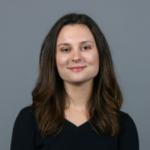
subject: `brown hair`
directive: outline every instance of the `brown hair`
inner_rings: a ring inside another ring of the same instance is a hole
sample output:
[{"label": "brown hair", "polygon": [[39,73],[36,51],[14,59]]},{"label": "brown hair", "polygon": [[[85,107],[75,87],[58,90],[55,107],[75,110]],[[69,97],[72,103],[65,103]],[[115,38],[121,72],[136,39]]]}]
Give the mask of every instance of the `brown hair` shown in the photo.
[{"label": "brown hair", "polygon": [[65,100],[68,95],[67,94],[64,87],[63,82],[59,75],[57,70],[55,57],[56,51],[56,45],[57,37],[59,33],[63,26],[70,24],[84,24],[89,28],[93,35],[95,39],[99,55],[100,61],[99,67],[99,71],[97,75],[94,79],[93,90],[90,98],[87,104],[87,108],[90,117],[89,122],[94,131],[98,134],[108,134],[112,136],[118,134],[120,129],[119,126],[119,117],[121,105],[123,100],[121,91],[117,82],[112,59],[108,44],[103,34],[97,24],[88,16],[84,14],[78,14],[72,13],[64,16],[59,19],[53,26],[50,31],[47,35],[42,45],[41,49],[39,67],[39,74],[36,85],[32,92],[33,101],[32,106],[34,107],[36,119],[40,130],[41,135],[50,135],[55,136],[61,132],[65,124],[64,112],[65,106]]}]

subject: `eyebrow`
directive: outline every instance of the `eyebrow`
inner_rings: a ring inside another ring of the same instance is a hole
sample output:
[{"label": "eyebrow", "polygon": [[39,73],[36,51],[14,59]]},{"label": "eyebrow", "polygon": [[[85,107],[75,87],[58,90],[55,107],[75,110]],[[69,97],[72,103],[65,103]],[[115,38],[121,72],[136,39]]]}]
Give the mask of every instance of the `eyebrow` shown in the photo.
[{"label": "eyebrow", "polygon": [[[84,41],[83,41],[78,44],[83,44],[88,43],[95,44],[91,41],[88,40]],[[62,43],[57,46],[58,49],[58,47],[63,45],[64,46],[69,46],[71,44],[67,43]]]}]

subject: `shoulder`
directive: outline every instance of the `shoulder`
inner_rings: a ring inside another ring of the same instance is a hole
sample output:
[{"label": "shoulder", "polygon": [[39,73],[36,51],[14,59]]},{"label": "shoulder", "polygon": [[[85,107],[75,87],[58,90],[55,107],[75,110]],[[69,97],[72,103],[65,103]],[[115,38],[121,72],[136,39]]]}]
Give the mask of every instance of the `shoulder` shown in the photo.
[{"label": "shoulder", "polygon": [[34,115],[34,110],[32,106],[28,106],[23,108],[22,108],[19,113],[21,115],[27,115],[31,116]]},{"label": "shoulder", "polygon": [[133,150],[133,149],[135,150],[139,150],[139,142],[137,129],[135,123],[129,114],[122,111],[120,111],[120,128],[119,137],[120,149],[124,149]]},{"label": "shoulder", "polygon": [[25,117],[34,118],[34,110],[32,106],[29,106],[22,108],[19,113],[18,116],[19,118],[20,116]]},{"label": "shoulder", "polygon": [[134,127],[135,129],[135,123],[132,118],[128,113],[121,111],[120,112],[120,124],[122,128],[122,126],[131,127],[129,128]]},{"label": "shoulder", "polygon": [[36,136],[38,131],[37,129],[37,125],[33,109],[31,106],[29,106],[20,110],[20,111],[15,121],[12,134],[11,145],[11,150],[16,150],[34,149],[34,144]]},{"label": "shoulder", "polygon": [[30,125],[35,126],[36,124],[36,119],[34,114],[34,110],[32,106],[29,106],[22,108],[18,114],[18,115],[15,121],[15,126],[19,127],[18,126],[20,125],[25,126],[32,126]]}]

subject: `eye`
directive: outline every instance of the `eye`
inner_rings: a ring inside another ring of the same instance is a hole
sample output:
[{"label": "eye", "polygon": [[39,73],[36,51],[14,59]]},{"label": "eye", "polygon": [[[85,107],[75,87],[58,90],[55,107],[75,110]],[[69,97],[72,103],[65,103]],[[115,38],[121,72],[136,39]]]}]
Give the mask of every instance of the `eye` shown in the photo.
[{"label": "eye", "polygon": [[91,47],[89,46],[83,46],[82,49],[88,50],[86,49],[91,49]]},{"label": "eye", "polygon": [[60,50],[63,52],[68,52],[70,50],[67,48]]}]

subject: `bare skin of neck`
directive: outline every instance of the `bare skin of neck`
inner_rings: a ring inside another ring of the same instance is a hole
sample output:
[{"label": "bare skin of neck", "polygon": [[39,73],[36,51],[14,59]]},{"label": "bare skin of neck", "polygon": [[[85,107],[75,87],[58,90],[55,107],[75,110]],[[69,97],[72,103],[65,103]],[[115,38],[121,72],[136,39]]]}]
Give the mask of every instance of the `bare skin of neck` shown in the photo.
[{"label": "bare skin of neck", "polygon": [[66,82],[64,82],[65,89],[69,96],[69,100],[68,98],[66,101],[65,118],[69,121],[73,123],[74,125],[79,126],[85,122],[89,119],[88,113],[86,108],[86,104],[88,100],[91,95],[93,84],[93,80],[90,80],[86,82],[81,84],[70,84]]}]

